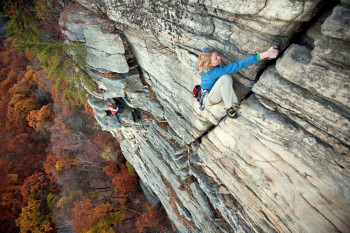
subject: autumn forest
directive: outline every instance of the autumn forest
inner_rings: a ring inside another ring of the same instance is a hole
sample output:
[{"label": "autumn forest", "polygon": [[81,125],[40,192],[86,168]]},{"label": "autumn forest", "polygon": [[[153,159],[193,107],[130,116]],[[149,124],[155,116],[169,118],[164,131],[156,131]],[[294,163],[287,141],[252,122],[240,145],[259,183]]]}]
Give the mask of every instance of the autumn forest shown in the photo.
[{"label": "autumn forest", "polygon": [[34,0],[1,1],[1,29],[6,25],[6,31],[1,30],[0,71],[0,198],[0,232],[153,232],[172,232],[171,226],[161,206],[149,204],[139,185],[139,180],[131,164],[126,161],[120,149],[118,140],[108,132],[102,130],[95,120],[93,112],[86,102],[87,94],[82,87],[82,82],[88,87],[93,85],[83,73],[84,61],[77,58],[73,61],[68,51],[78,51],[83,54],[83,48],[78,44],[73,47],[64,44],[65,37],[61,34],[58,22],[60,6],[56,1]]}]

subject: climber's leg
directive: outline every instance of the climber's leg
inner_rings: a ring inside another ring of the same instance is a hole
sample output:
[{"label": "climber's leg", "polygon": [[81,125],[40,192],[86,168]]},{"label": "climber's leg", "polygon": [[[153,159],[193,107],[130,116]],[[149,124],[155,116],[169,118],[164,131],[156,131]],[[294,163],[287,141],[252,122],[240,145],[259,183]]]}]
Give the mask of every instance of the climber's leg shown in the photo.
[{"label": "climber's leg", "polygon": [[119,124],[120,122],[121,124],[120,119],[118,113],[114,114],[114,115],[116,118]]},{"label": "climber's leg", "polygon": [[212,105],[220,103],[223,100],[226,108],[229,108],[237,104],[238,104],[237,96],[236,95],[233,89],[232,84],[232,78],[230,75],[226,74],[222,76],[216,81],[216,82],[208,95],[207,99],[205,103],[207,105]]}]

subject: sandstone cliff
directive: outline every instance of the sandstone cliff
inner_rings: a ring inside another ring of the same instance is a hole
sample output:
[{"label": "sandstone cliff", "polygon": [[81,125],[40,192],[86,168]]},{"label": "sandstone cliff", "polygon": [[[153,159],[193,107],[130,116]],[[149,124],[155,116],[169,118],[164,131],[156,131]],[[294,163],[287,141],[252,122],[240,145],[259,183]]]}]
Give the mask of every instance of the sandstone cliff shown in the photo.
[{"label": "sandstone cliff", "polygon": [[[330,3],[326,1],[254,0],[243,1],[205,0],[179,0],[171,1],[135,0],[123,1],[101,0],[77,0],[73,3],[65,4],[60,23],[70,42],[85,43],[90,76],[98,84],[100,91],[90,92],[89,104],[93,107],[96,119],[103,129],[108,130],[120,140],[124,155],[132,163],[144,184],[144,188],[157,197],[180,232],[350,232],[350,181],[349,177],[350,139],[350,55],[350,7],[348,1]],[[192,87],[201,82],[195,70],[197,57],[203,47],[208,46],[222,54],[224,63],[233,62],[255,53],[263,52],[272,45],[278,45],[282,52],[277,60],[262,62],[232,75],[235,89],[241,98],[248,98],[239,108],[238,119],[220,119],[224,113],[223,105],[208,108],[203,112],[199,111],[197,102],[192,96]],[[124,107],[120,125],[115,118],[106,115],[108,99]]]}]

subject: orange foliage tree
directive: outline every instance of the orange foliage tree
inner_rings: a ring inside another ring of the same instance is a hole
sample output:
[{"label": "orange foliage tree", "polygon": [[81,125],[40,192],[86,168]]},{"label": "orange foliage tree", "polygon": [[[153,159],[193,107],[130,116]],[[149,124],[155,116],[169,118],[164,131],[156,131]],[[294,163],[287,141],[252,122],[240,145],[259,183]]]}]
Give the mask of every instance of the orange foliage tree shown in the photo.
[{"label": "orange foliage tree", "polygon": [[103,147],[107,146],[112,147],[114,151],[118,151],[120,150],[120,146],[118,141],[109,133],[111,132],[104,131],[100,131],[94,135],[94,139],[93,140],[95,144],[102,145]]},{"label": "orange foliage tree", "polygon": [[116,167],[116,163],[114,163],[113,161],[111,162],[106,166],[103,168],[103,172],[104,171],[106,175],[113,177],[117,174],[117,172],[115,168]]},{"label": "orange foliage tree", "polygon": [[35,153],[37,154],[32,154],[25,156],[22,160],[21,159],[17,165],[17,169],[16,169],[19,176],[23,179],[32,175],[34,172],[42,170],[43,162],[46,158],[46,156],[42,154],[39,154]]},{"label": "orange foliage tree", "polygon": [[41,141],[35,138],[36,135],[32,133],[23,132],[11,138],[7,145],[6,149],[10,152],[13,152],[22,157],[23,157],[30,154],[34,154],[38,152],[39,151],[43,151],[47,145],[46,145],[44,141]]},{"label": "orange foliage tree", "polygon": [[40,110],[34,110],[30,112],[26,119],[27,119],[29,126],[30,126],[36,130],[37,130],[42,127],[44,123],[50,122],[55,118],[55,114],[52,111],[52,106],[53,105],[50,104],[42,106]]},{"label": "orange foliage tree", "polygon": [[136,189],[138,185],[137,175],[130,175],[127,168],[125,164],[121,164],[120,167],[120,172],[116,174],[112,181],[115,186],[115,190],[118,192],[123,193],[127,193]]},{"label": "orange foliage tree", "polygon": [[0,72],[4,74],[4,77],[6,74],[6,79],[1,82],[0,85],[0,92],[1,96],[3,96],[7,95],[9,90],[17,81],[17,76],[18,76],[17,72],[11,70],[7,68],[3,68]]},{"label": "orange foliage tree", "polygon": [[142,214],[137,220],[136,222],[136,226],[140,233],[141,232],[146,232],[151,228],[158,228],[158,229],[162,227],[161,224],[166,218],[166,214],[162,211],[157,208],[157,206],[153,206],[153,208],[151,205],[147,204],[147,211],[143,213]]},{"label": "orange foliage tree", "polygon": [[46,158],[46,160],[43,165],[44,166],[44,170],[51,182],[55,182],[56,180],[55,176],[57,175],[57,169],[55,167],[58,160],[57,159],[55,155],[56,154],[50,153]]},{"label": "orange foliage tree", "polygon": [[9,232],[14,231],[18,231],[12,223],[14,218],[16,219],[21,210],[21,197],[20,190],[21,186],[17,174],[8,174],[0,180],[0,212],[1,210],[0,219],[0,227],[2,230],[7,229]]},{"label": "orange foliage tree", "polygon": [[30,65],[26,67],[27,72],[26,73],[24,76],[24,78],[20,81],[23,82],[28,83],[30,85],[37,84],[39,82],[38,75],[38,71],[34,69],[35,68],[31,65]]},{"label": "orange foliage tree", "polygon": [[73,230],[78,233],[88,229],[96,223],[101,217],[105,217],[109,215],[110,215],[111,212],[115,211],[115,208],[109,203],[103,203],[95,207],[92,206],[91,200],[88,198],[83,201],[84,202],[77,201],[74,203],[73,216],[72,215],[73,223]]},{"label": "orange foliage tree", "polygon": [[20,128],[26,125],[26,121],[25,120],[27,116],[32,110],[36,110],[40,108],[42,106],[41,105],[37,99],[33,97],[26,94],[15,94],[12,98],[8,105],[8,112],[7,114],[8,122],[17,127]]},{"label": "orange foliage tree", "polygon": [[10,69],[17,72],[24,71],[26,70],[26,67],[29,62],[25,54],[23,53],[12,53],[12,60],[10,65]]},{"label": "orange foliage tree", "polygon": [[[2,41],[2,47],[0,49],[0,112],[0,143],[2,146],[0,152],[0,213],[0,231],[13,232],[18,232],[19,230],[16,226],[14,221],[19,215],[21,211],[22,199],[21,190],[22,184],[26,177],[30,176],[36,171],[42,170],[42,163],[45,156],[43,153],[47,145],[46,140],[33,131],[28,125],[26,118],[30,112],[41,108],[42,101],[34,97],[43,93],[37,91],[38,85],[38,81],[36,73],[33,66],[27,66],[29,61],[24,53],[17,52],[12,49],[10,40]],[[4,163],[11,166],[3,166]],[[28,189],[30,184],[26,184]]]},{"label": "orange foliage tree", "polygon": [[38,200],[45,200],[49,192],[55,193],[55,189],[56,187],[49,182],[49,180],[45,174],[46,173],[40,172],[35,172],[34,174],[26,178],[21,188],[21,193],[23,200],[23,202],[27,202],[29,199]]}]

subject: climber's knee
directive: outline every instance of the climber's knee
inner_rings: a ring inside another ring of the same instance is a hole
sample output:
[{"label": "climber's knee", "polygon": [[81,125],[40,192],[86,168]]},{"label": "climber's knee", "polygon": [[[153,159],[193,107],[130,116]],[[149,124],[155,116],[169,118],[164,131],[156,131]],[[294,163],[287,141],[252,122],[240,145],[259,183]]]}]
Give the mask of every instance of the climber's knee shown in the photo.
[{"label": "climber's knee", "polygon": [[231,84],[232,84],[232,78],[229,74],[226,74],[222,75],[219,79],[220,81],[228,85]]}]

